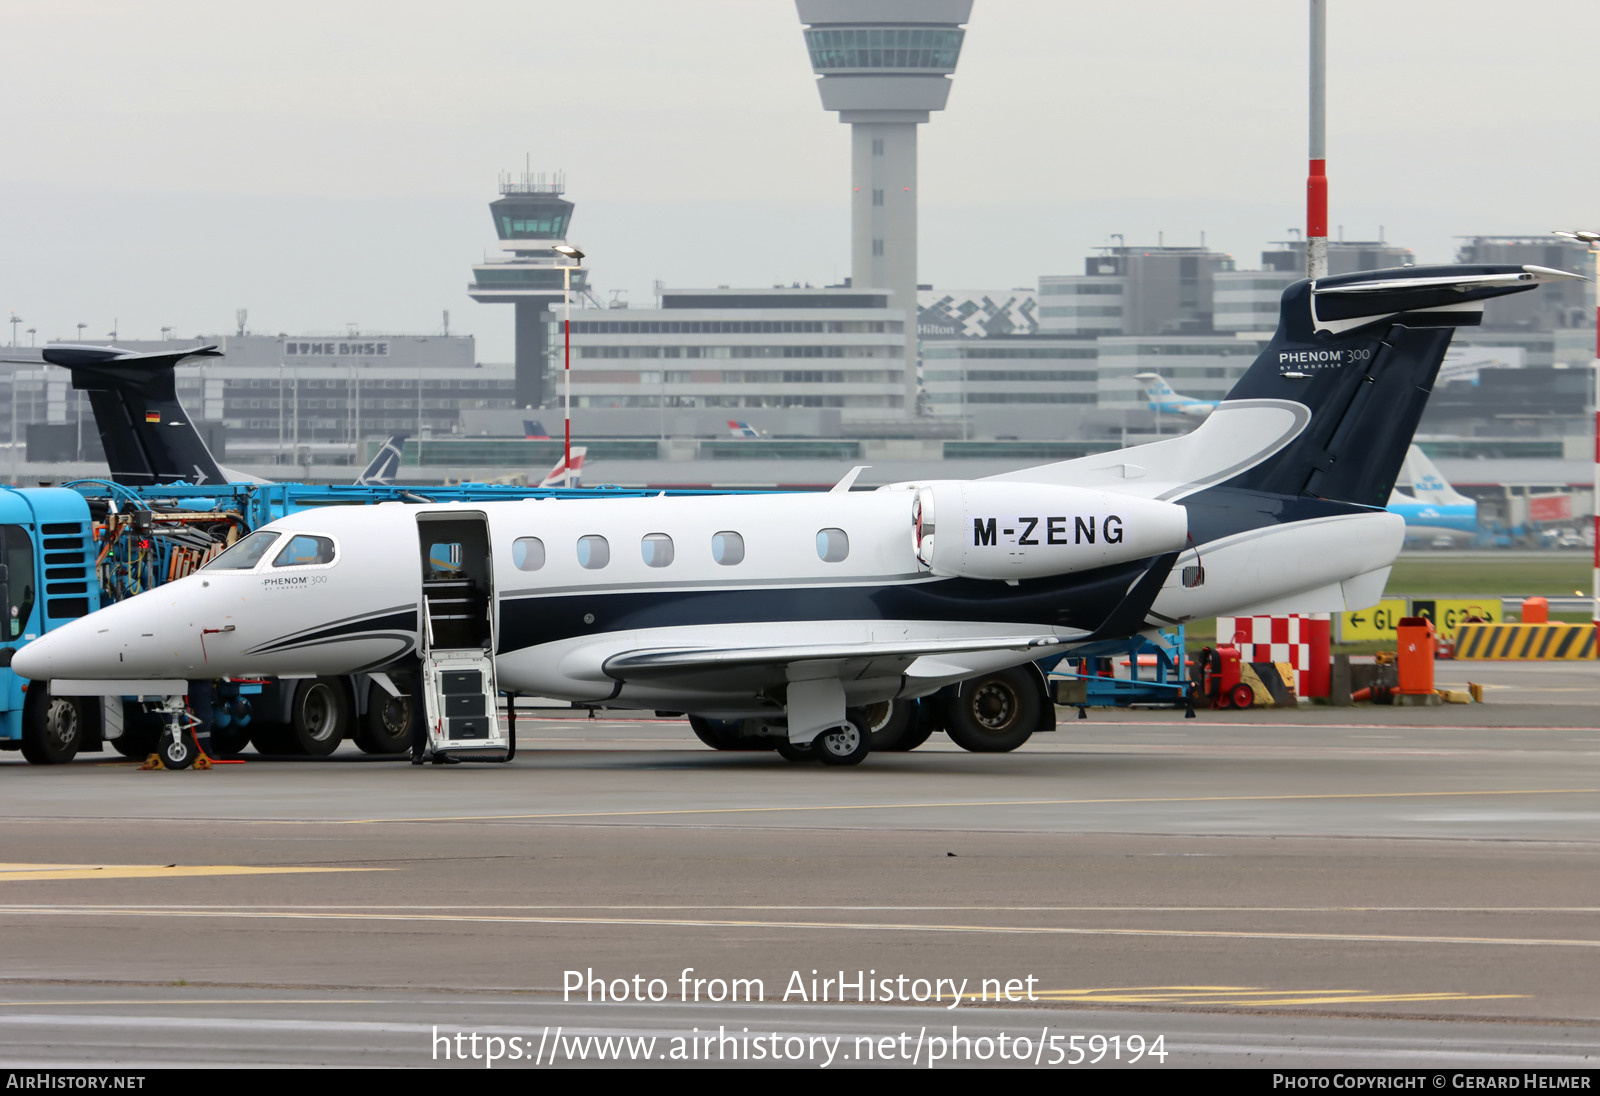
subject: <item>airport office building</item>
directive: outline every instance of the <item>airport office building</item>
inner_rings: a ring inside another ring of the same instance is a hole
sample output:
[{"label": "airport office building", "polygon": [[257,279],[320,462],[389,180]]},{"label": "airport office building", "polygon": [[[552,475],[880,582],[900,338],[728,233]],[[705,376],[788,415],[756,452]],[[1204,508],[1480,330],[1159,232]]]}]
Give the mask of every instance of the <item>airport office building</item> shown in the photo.
[{"label": "airport office building", "polygon": [[[354,459],[363,440],[401,433],[417,437],[455,434],[462,410],[504,406],[512,399],[512,368],[476,364],[473,336],[345,333],[337,335],[238,334],[165,341],[118,340],[118,346],[137,351],[174,350],[213,343],[225,354],[223,358],[197,359],[177,369],[177,394],[194,420],[223,429],[206,431],[214,447],[248,460],[296,462],[309,455],[322,464]],[[85,438],[82,459],[94,459],[98,452],[91,409],[84,394],[73,390],[65,368],[20,366],[12,379],[16,420],[20,424],[46,424],[61,428],[60,438]]]},{"label": "airport office building", "polygon": [[[662,439],[663,448],[641,447],[636,459],[679,454],[664,443],[674,435],[726,441],[726,420],[746,420],[771,436],[947,440],[1008,439],[1082,439],[1103,448],[1158,426],[1134,374],[1157,371],[1187,396],[1219,399],[1246,370],[1275,327],[1281,290],[1301,276],[1303,252],[1292,242],[1267,251],[1258,270],[1237,270],[1231,256],[1201,248],[1108,248],[1088,258],[1082,275],[1041,277],[1035,290],[939,292],[923,286],[916,333],[881,290],[853,287],[664,290],[657,308],[573,309],[572,395],[586,438]],[[235,462],[343,463],[358,460],[373,442],[395,432],[438,442],[426,464],[454,464],[445,452],[483,434],[521,440],[523,419],[535,417],[560,434],[560,323],[548,323],[546,409],[536,416],[517,406],[514,368],[477,363],[471,336],[355,333],[296,335],[239,333],[200,340],[219,344],[227,357],[187,365],[178,372],[180,396],[198,421],[221,424]],[[1583,284],[1507,301],[1521,310],[1497,319],[1492,301],[1484,327],[1458,333],[1457,344],[1491,354],[1487,361],[1536,369],[1587,363],[1594,340]],[[14,422],[54,426],[93,447],[92,417],[62,369],[21,366],[15,374]],[[1479,237],[1463,247],[1464,261],[1522,261],[1588,272],[1593,267],[1587,251],[1537,239]],[[1478,416],[1471,433],[1532,432],[1559,436],[1581,408],[1552,407],[1500,424],[1467,396],[1432,401],[1457,416]],[[1411,252],[1383,242],[1331,245],[1334,272],[1409,263]],[[481,467],[526,463],[528,446],[476,445],[468,463]],[[906,371],[906,338],[917,338],[921,377]],[[197,341],[126,342],[132,350],[174,349]],[[781,446],[749,446],[750,457],[787,455]]]}]

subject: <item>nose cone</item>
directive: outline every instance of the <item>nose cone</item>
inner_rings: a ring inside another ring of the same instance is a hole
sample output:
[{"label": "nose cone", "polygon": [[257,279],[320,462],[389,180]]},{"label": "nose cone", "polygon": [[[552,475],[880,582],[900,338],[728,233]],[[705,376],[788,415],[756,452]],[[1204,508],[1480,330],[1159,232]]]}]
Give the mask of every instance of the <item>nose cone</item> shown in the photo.
[{"label": "nose cone", "polygon": [[195,629],[162,591],[153,591],[105,608],[62,626],[17,650],[10,667],[20,676],[33,680],[79,679],[145,679],[195,676],[204,660]]},{"label": "nose cone", "polygon": [[29,643],[17,651],[11,663],[12,670],[21,676],[33,680],[51,680],[65,678],[93,678],[113,676],[106,671],[118,661],[113,653],[108,661],[104,653],[107,644],[94,642],[94,630],[89,626],[98,613],[82,620],[75,621]]}]

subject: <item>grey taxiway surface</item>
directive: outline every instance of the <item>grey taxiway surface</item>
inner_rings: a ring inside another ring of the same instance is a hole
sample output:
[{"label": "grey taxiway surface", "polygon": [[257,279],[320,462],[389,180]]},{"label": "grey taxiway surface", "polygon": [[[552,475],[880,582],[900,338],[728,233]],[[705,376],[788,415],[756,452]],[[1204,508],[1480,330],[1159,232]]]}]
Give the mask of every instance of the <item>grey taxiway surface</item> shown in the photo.
[{"label": "grey taxiway surface", "polygon": [[[939,736],[913,754],[876,754],[855,770],[789,764],[769,753],[712,753],[679,721],[524,717],[513,765],[419,768],[344,751],[325,761],[255,760],[206,772],[143,772],[98,754],[49,770],[0,754],[0,1064],[479,1065],[497,1038],[502,1068],[600,1053],[590,1035],[660,1039],[612,1051],[657,1063],[926,1064],[937,1050],[963,1064],[1127,1062],[1131,1036],[1162,1041],[1165,1066],[1595,1067],[1600,1046],[1600,668],[1581,664],[1511,667],[1441,663],[1440,683],[1487,682],[1485,705],[1234,713],[1096,712],[1007,755],[967,755]],[[599,1003],[589,978],[606,981],[605,995],[666,999]]]}]

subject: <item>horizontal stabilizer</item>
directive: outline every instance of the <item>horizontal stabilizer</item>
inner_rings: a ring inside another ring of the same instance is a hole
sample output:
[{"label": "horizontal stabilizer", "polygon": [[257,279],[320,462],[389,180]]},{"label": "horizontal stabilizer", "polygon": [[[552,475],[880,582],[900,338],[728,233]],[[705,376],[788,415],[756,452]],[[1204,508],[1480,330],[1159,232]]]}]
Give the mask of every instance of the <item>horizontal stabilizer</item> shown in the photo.
[{"label": "horizontal stabilizer", "polygon": [[73,388],[87,392],[112,478],[121,485],[140,486],[184,481],[196,484],[225,482],[226,478],[176,396],[175,365],[190,358],[221,357],[216,345],[147,353],[118,348],[56,343],[42,350],[44,361],[70,370]]},{"label": "horizontal stabilizer", "polygon": [[1408,313],[1412,326],[1424,326],[1431,313],[1458,313],[1445,319],[1435,316],[1431,326],[1459,326],[1478,322],[1484,302],[1495,297],[1526,291],[1545,283],[1568,280],[1583,280],[1582,276],[1538,266],[1466,265],[1458,266],[1415,267],[1334,276],[1313,281],[1311,308],[1314,331],[1337,334]]}]

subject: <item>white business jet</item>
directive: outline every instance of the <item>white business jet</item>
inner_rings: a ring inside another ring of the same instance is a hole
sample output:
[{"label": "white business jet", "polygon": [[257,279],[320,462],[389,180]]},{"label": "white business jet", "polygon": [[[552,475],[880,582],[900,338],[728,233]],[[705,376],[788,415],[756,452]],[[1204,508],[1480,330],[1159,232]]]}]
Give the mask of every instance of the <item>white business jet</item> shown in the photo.
[{"label": "white business jet", "polygon": [[605,707],[682,712],[743,740],[774,742],[786,756],[851,765],[870,749],[866,707],[927,696],[943,726],[984,748],[1009,749],[1054,713],[1032,661],[1053,653],[1083,653],[1156,627],[1225,613],[1345,611],[1376,603],[1403,538],[1404,522],[1384,509],[1454,326],[1476,322],[1485,300],[1575,275],[1525,266],[1449,266],[1335,276],[1285,290],[1277,335],[1220,406],[1190,435],[974,481],[931,480],[850,492],[853,474],[830,493],[337,507],[299,513],[264,526],[196,573],[68,624],[17,651],[12,668],[62,694],[183,693],[183,680],[252,674],[298,676],[372,672],[420,656],[431,748],[438,757],[503,756],[507,744],[495,715],[496,692],[524,692]]}]

